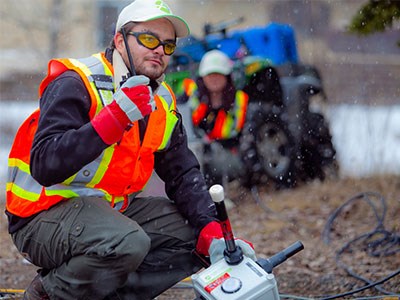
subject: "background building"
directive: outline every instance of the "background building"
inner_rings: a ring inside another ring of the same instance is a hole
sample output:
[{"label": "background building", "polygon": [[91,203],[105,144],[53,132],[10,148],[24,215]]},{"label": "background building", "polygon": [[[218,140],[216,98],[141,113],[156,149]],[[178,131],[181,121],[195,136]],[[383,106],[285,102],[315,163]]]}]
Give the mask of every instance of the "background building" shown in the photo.
[{"label": "background building", "polygon": [[[389,31],[365,37],[360,37],[346,33],[346,28],[352,17],[366,0],[336,0],[285,0],[166,0],[172,9],[187,20],[194,36],[202,38],[204,24],[232,20],[243,16],[245,21],[231,29],[236,29],[257,26],[264,26],[271,22],[286,23],[292,25],[295,31],[300,61],[307,64],[314,64],[321,72],[328,98],[331,103],[389,104],[397,102],[400,97],[400,86],[397,81],[400,76],[400,49],[396,44],[400,27],[398,23]],[[18,0],[0,0],[0,66],[1,100],[37,100],[36,88],[45,73],[48,60],[53,57],[82,57],[103,49],[108,45],[114,31],[114,22],[119,10],[130,1],[100,0]]]}]

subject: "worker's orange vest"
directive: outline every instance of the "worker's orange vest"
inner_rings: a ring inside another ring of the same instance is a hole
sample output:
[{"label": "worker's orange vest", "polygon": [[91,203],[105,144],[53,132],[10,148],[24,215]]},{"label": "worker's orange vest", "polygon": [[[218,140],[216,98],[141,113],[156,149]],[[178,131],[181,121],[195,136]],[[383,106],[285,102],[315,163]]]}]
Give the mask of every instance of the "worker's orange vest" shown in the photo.
[{"label": "worker's orange vest", "polygon": [[[174,94],[164,81],[160,87],[155,98],[157,110],[150,114],[144,139],[140,141],[138,122],[134,123],[130,130],[125,132],[121,141],[106,148],[98,158],[85,166],[78,172],[61,183],[48,187],[41,186],[30,174],[30,150],[37,127],[40,111],[36,110],[21,126],[17,133],[9,156],[8,167],[8,181],[6,187],[6,207],[9,212],[20,217],[27,217],[46,209],[65,199],[82,196],[100,196],[110,201],[112,205],[122,210],[126,207],[128,195],[139,192],[144,188],[152,173],[154,165],[154,152],[162,150],[167,147],[178,119],[176,115],[176,100]],[[74,70],[80,75],[91,97],[91,107],[88,117],[93,118],[102,108],[113,100],[114,87],[112,79],[113,71],[112,67],[105,58],[103,52],[84,59],[59,59],[50,61],[48,75],[42,82],[39,89],[39,96],[41,96],[48,84],[62,73],[68,70]]]},{"label": "worker's orange vest", "polygon": [[[235,96],[235,101],[232,114],[228,114],[222,109],[219,110],[215,120],[214,126],[212,130],[207,136],[211,139],[225,139],[235,137],[243,128],[245,122],[248,103],[248,96],[245,92],[238,90]],[[206,116],[208,109],[208,103],[201,102],[197,99],[192,102],[197,102],[192,111],[192,122],[197,127]],[[183,80],[183,87],[184,91],[188,97],[192,97],[198,89],[197,85],[194,80],[188,78]]]}]

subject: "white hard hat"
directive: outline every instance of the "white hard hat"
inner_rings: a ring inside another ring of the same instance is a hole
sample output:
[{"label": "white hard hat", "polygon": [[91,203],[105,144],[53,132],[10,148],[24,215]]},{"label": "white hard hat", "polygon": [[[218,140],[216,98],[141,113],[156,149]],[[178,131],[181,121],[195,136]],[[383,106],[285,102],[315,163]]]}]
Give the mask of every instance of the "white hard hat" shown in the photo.
[{"label": "white hard hat", "polygon": [[132,3],[125,7],[123,9],[119,15],[117,20],[115,32],[119,32],[124,25],[130,22],[144,22],[162,18],[166,18],[173,24],[175,31],[177,37],[183,37],[189,35],[190,31],[188,25],[185,20],[180,17],[173,14],[171,10],[166,3],[160,0],[133,0]]},{"label": "white hard hat", "polygon": [[231,74],[232,70],[232,65],[233,63],[226,54],[219,50],[211,50],[204,55],[200,63],[199,68],[199,75],[202,77],[212,73],[217,73],[225,75]]}]

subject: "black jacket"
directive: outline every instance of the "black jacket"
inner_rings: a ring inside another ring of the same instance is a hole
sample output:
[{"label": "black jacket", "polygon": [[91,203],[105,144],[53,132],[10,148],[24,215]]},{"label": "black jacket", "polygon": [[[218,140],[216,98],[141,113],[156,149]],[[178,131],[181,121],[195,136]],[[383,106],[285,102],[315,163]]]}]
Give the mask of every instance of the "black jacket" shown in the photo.
[{"label": "black jacket", "polygon": [[[91,125],[88,114],[91,102],[88,92],[79,75],[73,71],[67,71],[51,82],[44,92],[40,100],[40,117],[31,152],[31,159],[30,166],[32,175],[42,186],[48,186],[62,182],[100,155],[102,151],[108,147],[99,136]],[[216,219],[215,207],[210,197],[196,157],[188,147],[187,136],[178,112],[179,120],[171,138],[171,142],[167,150],[155,153],[155,164],[154,168],[157,174],[165,183],[165,189],[167,196],[176,203],[179,210],[196,229],[197,233],[209,222]],[[23,219],[6,212],[9,217],[9,232],[14,232],[28,222],[32,217]],[[142,139],[146,129],[147,119],[139,121],[140,134]],[[111,57],[109,50],[106,54],[107,58]]]}]

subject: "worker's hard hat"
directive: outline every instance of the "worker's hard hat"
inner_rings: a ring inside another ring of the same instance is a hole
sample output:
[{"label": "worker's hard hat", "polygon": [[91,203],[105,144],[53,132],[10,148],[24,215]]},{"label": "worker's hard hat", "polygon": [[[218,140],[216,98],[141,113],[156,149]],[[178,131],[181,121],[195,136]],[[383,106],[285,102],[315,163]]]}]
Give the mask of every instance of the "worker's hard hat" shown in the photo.
[{"label": "worker's hard hat", "polygon": [[171,10],[166,3],[160,0],[133,0],[132,3],[125,7],[123,9],[119,15],[116,25],[115,32],[119,32],[124,25],[130,22],[144,22],[162,18],[166,18],[173,24],[175,31],[177,37],[183,37],[189,35],[190,31],[188,26],[185,20],[178,16],[173,14]]},{"label": "worker's hard hat", "polygon": [[232,67],[233,63],[226,54],[219,50],[211,50],[204,55],[200,63],[199,68],[199,76],[202,77],[212,73],[217,73],[225,75],[229,75],[232,71]]}]

